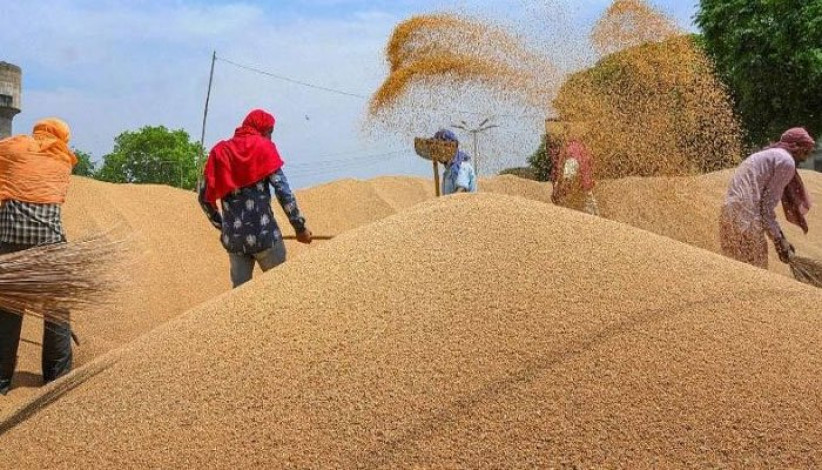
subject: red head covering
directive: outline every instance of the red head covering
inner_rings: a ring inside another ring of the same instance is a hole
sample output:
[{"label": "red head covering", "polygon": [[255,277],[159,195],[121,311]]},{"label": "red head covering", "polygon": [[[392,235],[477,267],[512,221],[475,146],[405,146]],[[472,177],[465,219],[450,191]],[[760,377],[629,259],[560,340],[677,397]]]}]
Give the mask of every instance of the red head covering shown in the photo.
[{"label": "red head covering", "polygon": [[262,110],[257,109],[250,112],[244,121],[241,127],[237,128],[233,138],[220,142],[212,149],[205,167],[204,177],[206,186],[206,200],[211,203],[238,189],[257,183],[283,167],[283,162],[274,143],[264,135],[272,131],[276,120],[272,115]]},{"label": "red head covering", "polygon": [[[782,198],[783,209],[788,221],[797,225],[802,228],[805,233],[808,233],[809,227],[805,216],[809,211],[812,205],[810,197],[797,170],[794,177],[785,189]],[[786,150],[792,154],[804,150],[813,150],[815,147],[815,141],[805,129],[801,128],[792,128],[785,132],[778,143],[772,145],[768,148],[780,148]]]},{"label": "red head covering", "polygon": [[804,150],[813,150],[816,144],[814,140],[808,132],[803,128],[792,128],[785,132],[781,137],[780,141],[768,148],[781,148],[793,153]]}]

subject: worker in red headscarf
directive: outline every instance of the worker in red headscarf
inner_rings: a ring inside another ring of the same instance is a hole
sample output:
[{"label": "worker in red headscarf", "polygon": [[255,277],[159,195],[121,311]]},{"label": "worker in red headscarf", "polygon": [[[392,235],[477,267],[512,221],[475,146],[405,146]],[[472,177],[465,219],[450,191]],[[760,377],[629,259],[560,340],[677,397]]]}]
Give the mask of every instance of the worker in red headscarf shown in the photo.
[{"label": "worker in red headscarf", "polygon": [[811,202],[796,166],[808,158],[815,148],[815,142],[805,129],[793,128],[783,134],[780,141],[748,157],[737,170],[730,183],[720,217],[720,238],[722,251],[726,256],[763,268],[768,268],[767,237],[772,241],[781,261],[788,263],[795,249],[786,238],[776,218],[775,209],[781,200],[787,220],[801,227],[804,232],[808,233],[808,225],[805,217],[811,207]]},{"label": "worker in red headscarf", "polygon": [[573,125],[554,120],[548,122],[546,150],[552,160],[551,173],[551,180],[553,184],[552,200],[554,204],[585,212],[592,215],[599,215],[597,203],[593,193],[595,182],[593,172],[593,156],[581,139],[582,129],[580,124]]},{"label": "worker in red headscarf", "polygon": [[[267,271],[285,262],[286,254],[281,232],[273,214],[271,202],[271,187],[295,231],[299,242],[309,244],[312,240],[312,234],[306,225],[282,168],[283,162],[271,137],[275,123],[274,116],[262,110],[253,110],[245,119],[241,127],[237,128],[232,138],[218,143],[211,151],[205,167],[204,180],[199,189],[199,202],[212,224],[221,231],[221,243],[229,253],[232,285],[236,288],[251,279],[255,264],[259,264],[263,271]],[[219,200],[222,212],[216,209]]]}]

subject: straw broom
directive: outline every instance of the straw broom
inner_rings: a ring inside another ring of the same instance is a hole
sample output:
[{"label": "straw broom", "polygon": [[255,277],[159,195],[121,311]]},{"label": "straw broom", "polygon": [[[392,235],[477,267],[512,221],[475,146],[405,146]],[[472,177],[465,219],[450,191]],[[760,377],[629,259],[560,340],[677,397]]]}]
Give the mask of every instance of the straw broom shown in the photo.
[{"label": "straw broom", "polygon": [[0,256],[0,308],[21,315],[27,315],[62,324],[70,323],[70,311],[87,309],[107,303],[125,277],[126,269],[118,269],[126,259],[127,251],[124,240],[112,240],[103,234],[72,242],[40,246]]},{"label": "straw broom", "polygon": [[800,282],[817,287],[822,288],[822,262],[813,259],[795,256],[792,256],[789,261],[789,265],[793,275]]}]

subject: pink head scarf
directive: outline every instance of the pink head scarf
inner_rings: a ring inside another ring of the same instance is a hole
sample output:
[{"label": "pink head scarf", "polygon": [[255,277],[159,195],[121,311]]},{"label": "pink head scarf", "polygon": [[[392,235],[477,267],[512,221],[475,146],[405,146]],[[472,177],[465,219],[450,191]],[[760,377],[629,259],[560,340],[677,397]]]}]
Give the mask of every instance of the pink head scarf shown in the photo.
[{"label": "pink head scarf", "polygon": [[808,132],[803,128],[792,128],[785,132],[781,137],[780,141],[770,146],[769,148],[781,148],[790,152],[793,153],[804,150],[813,150],[816,144],[814,140]]}]

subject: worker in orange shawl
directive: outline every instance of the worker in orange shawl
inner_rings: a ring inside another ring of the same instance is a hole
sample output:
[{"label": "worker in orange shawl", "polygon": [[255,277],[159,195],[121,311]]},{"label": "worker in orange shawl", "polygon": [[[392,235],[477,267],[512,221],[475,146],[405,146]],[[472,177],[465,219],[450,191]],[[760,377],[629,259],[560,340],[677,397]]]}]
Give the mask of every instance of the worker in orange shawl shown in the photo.
[{"label": "worker in orange shawl", "polygon": [[[0,141],[0,223],[0,254],[7,254],[46,244],[63,243],[66,239],[61,218],[61,206],[65,201],[72,169],[78,160],[69,148],[70,132],[69,126],[60,119],[51,118],[36,122],[32,135],[18,135]],[[42,345],[42,370],[44,382],[48,383],[69,372],[72,364],[71,334],[70,325],[45,321]],[[9,391],[15,368],[23,318],[18,314],[0,309],[0,394],[4,395]]]},{"label": "worker in orange shawl", "polygon": [[593,157],[582,141],[583,127],[577,123],[564,123],[557,120],[550,120],[546,126],[547,136],[546,149],[551,159],[551,180],[553,184],[552,200],[554,204],[585,212],[592,215],[599,215],[597,203],[593,193],[595,182],[593,172]]}]

